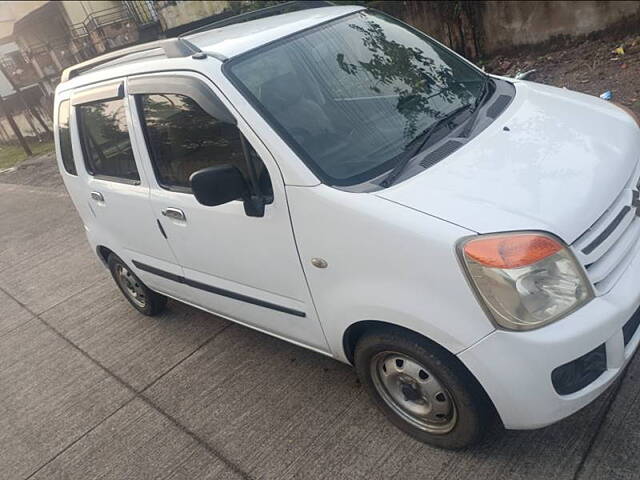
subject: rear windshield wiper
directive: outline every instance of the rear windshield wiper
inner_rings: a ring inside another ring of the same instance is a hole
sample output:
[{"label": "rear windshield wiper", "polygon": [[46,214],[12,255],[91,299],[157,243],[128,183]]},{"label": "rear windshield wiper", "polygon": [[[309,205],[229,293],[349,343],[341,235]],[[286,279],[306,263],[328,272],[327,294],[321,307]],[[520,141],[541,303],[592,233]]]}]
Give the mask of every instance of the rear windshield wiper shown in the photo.
[{"label": "rear windshield wiper", "polygon": [[480,107],[484,101],[489,92],[489,86],[491,82],[490,77],[487,75],[481,86],[480,92],[476,98],[474,104],[472,108],[472,114],[467,121],[467,124],[461,135],[463,137],[468,137],[472,131],[479,115]]},{"label": "rear windshield wiper", "polygon": [[405,150],[400,155],[396,164],[389,174],[383,179],[380,185],[386,188],[391,186],[413,157],[419,153],[424,147],[438,128],[442,125],[451,121],[453,117],[468,109],[473,108],[473,104],[468,103],[453,110],[437,120],[405,146]]}]

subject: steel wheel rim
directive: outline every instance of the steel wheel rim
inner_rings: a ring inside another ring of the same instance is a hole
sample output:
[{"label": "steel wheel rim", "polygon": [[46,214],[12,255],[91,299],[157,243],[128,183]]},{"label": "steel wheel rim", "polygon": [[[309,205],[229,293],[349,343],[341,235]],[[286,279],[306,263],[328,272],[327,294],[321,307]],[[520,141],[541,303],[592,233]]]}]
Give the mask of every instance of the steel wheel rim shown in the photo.
[{"label": "steel wheel rim", "polygon": [[437,434],[445,434],[450,432],[455,426],[457,422],[457,410],[453,397],[448,390],[434,374],[410,356],[398,352],[384,351],[375,355],[371,360],[370,371],[374,386],[386,404],[399,416],[413,426],[430,433]]},{"label": "steel wheel rim", "polygon": [[142,285],[135,275],[122,265],[118,264],[116,267],[116,278],[118,282],[125,294],[133,303],[141,308],[144,308],[146,304],[146,297]]}]

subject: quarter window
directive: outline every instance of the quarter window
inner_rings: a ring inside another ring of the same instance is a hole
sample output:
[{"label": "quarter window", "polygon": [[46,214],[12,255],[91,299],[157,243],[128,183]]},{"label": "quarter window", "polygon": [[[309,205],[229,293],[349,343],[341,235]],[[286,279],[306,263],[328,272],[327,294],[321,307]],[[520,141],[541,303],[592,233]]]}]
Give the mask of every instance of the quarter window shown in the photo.
[{"label": "quarter window", "polygon": [[65,169],[70,175],[77,175],[76,167],[74,162],[71,142],[70,125],[70,102],[66,100],[60,103],[58,111],[58,132],[61,158]]},{"label": "quarter window", "polygon": [[[271,195],[271,182],[264,166],[255,152],[246,144],[250,151],[251,160],[256,167],[254,172],[250,172],[243,150],[244,139],[236,126],[215,118],[205,111],[190,97],[178,94],[148,94],[139,96],[139,105],[145,127],[150,153],[158,181],[164,188],[186,192],[190,191],[189,179],[192,173],[207,167],[224,164],[231,164],[237,166],[249,182],[259,185],[263,194]],[[252,176],[255,181],[251,182]]]},{"label": "quarter window", "polygon": [[77,110],[79,118],[80,131],[87,168],[91,174],[121,180],[139,182],[139,175],[136,167],[128,131],[124,103],[121,99],[79,105]]}]

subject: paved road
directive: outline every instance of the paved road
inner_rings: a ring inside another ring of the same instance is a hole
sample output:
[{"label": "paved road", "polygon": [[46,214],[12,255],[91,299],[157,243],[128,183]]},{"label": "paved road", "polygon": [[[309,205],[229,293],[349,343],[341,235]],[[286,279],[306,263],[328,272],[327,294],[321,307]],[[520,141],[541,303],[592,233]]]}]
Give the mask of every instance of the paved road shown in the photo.
[{"label": "paved road", "polygon": [[370,404],[350,367],[172,301],[167,312],[155,320],[142,316],[127,304],[85,242],[82,226],[49,156],[23,164],[17,171],[0,174],[0,479],[79,479],[102,478],[222,479],[249,478],[404,479],[637,478],[640,474],[640,384],[640,361],[633,362],[624,378],[596,402],[567,420],[541,431],[491,433],[483,445],[457,453],[445,452],[417,443],[390,426]]}]

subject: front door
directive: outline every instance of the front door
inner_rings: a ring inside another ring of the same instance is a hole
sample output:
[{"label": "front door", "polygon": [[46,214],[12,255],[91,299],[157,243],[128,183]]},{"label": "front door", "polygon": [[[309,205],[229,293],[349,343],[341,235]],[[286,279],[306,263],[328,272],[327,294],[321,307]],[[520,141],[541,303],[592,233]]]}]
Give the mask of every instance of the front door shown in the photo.
[{"label": "front door", "polygon": [[[325,352],[328,348],[311,299],[298,254],[290,220],[283,181],[275,162],[255,135],[235,118],[214,93],[212,83],[196,74],[180,73],[165,78],[161,75],[148,75],[129,79],[129,91],[134,97],[136,121],[140,122],[148,155],[145,163],[150,171],[150,197],[156,217],[166,232],[168,240],[184,272],[184,279],[175,279],[187,286],[186,300],[206,309],[271,333]],[[262,216],[248,216],[241,200],[213,207],[199,204],[191,192],[189,178],[192,173],[203,168],[222,164],[233,164],[241,170],[254,194],[262,196],[268,203]]]}]

